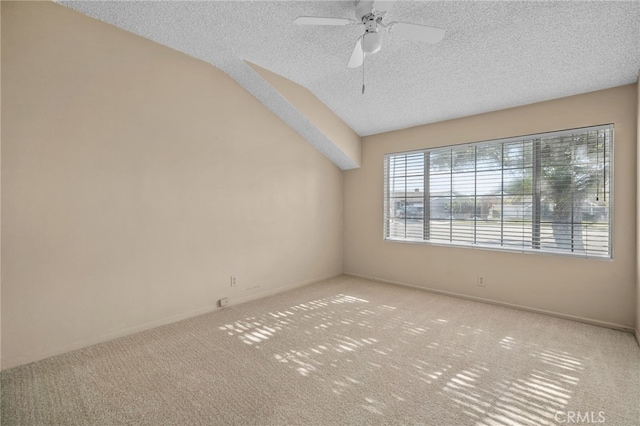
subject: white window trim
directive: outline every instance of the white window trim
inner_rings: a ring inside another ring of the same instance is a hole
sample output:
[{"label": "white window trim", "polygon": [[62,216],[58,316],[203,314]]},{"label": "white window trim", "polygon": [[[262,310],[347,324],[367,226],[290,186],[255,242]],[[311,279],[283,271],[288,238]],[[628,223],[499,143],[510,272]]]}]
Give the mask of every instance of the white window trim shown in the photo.
[{"label": "white window trim", "polygon": [[[501,252],[539,255],[546,256],[564,256],[582,259],[609,261],[614,261],[614,210],[615,202],[614,198],[615,164],[614,158],[615,140],[615,128],[614,123],[606,124],[524,135],[499,139],[493,139],[446,145],[441,145],[415,150],[386,153],[383,157],[383,240],[387,242],[445,247],[487,250]],[[611,142],[608,153],[609,157],[609,203],[608,226],[609,231],[608,248],[608,256],[587,255],[580,253],[575,253],[560,249],[556,250],[547,248],[542,250],[524,247],[509,247],[472,243],[466,244],[455,242],[436,242],[419,238],[396,238],[387,236],[388,216],[385,207],[387,203],[387,193],[386,188],[388,183],[385,169],[389,158],[400,155],[408,155],[428,152],[440,149],[452,148],[492,143],[496,144],[514,142],[519,142],[524,140],[548,138],[552,137],[557,138],[581,132],[604,130],[608,128],[611,132]]]}]

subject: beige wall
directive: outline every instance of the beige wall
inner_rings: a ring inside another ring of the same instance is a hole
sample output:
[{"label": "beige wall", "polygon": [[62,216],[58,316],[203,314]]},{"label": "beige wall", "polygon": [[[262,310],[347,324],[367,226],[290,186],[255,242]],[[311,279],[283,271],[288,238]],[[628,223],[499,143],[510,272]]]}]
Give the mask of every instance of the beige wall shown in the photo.
[{"label": "beige wall", "polygon": [[281,76],[250,62],[245,61],[258,73],[310,121],[357,165],[361,164],[361,138],[314,95],[305,88]]},{"label": "beige wall", "polygon": [[[636,96],[636,84],[607,90],[516,108],[362,138],[362,168],[345,172],[344,272],[531,308],[629,328],[634,327],[636,267]],[[562,256],[512,253],[383,241],[383,155],[387,153],[594,125],[615,123],[615,198],[614,261],[587,260]],[[479,274],[485,277],[487,287],[478,287],[475,280]]]},{"label": "beige wall", "polygon": [[[8,368],[212,309],[219,298],[229,297],[232,303],[339,274],[342,269],[342,172],[225,74],[207,64],[51,3],[2,3],[2,230],[2,368]],[[230,275],[237,275],[238,287],[230,288]]]}]

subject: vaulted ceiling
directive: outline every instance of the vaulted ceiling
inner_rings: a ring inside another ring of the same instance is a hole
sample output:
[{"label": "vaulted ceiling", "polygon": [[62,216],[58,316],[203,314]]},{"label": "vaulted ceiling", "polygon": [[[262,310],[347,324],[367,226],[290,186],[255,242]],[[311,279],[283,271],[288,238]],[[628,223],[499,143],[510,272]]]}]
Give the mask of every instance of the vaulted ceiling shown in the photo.
[{"label": "vaulted ceiling", "polygon": [[305,27],[294,25],[293,20],[300,15],[355,18],[353,1],[235,1],[179,2],[127,1],[123,2],[73,1],[62,4],[220,67],[252,92],[252,79],[239,61],[247,60],[287,78],[307,88],[360,136],[487,112],[636,82],[640,65],[640,2],[526,1],[396,1],[383,22],[403,21],[445,28],[446,36],[439,44],[424,44],[392,34],[385,34],[382,50],[365,61],[366,93],[361,94],[363,68],[349,69],[347,63],[356,41],[363,32],[362,25]]}]

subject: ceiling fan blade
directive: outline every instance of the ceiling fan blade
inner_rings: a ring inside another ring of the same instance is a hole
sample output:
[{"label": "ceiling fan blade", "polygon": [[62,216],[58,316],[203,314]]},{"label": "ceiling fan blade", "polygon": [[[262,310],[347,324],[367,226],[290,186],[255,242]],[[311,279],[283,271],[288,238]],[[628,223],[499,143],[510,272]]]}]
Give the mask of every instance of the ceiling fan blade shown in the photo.
[{"label": "ceiling fan blade", "polygon": [[375,0],[373,4],[373,9],[380,12],[387,12],[391,9],[395,2],[395,0]]},{"label": "ceiling fan blade", "polygon": [[437,43],[442,40],[445,34],[445,30],[440,28],[426,26],[417,24],[413,24],[400,22],[397,22],[389,25],[392,33],[416,40],[429,43]]},{"label": "ceiling fan blade", "polygon": [[344,18],[314,17],[302,16],[295,19],[294,22],[298,25],[335,25],[340,26],[349,25],[356,22],[354,19]]},{"label": "ceiling fan blade", "polygon": [[362,35],[356,43],[350,59],[348,65],[349,68],[356,68],[362,65],[364,61],[364,52],[362,46]]}]

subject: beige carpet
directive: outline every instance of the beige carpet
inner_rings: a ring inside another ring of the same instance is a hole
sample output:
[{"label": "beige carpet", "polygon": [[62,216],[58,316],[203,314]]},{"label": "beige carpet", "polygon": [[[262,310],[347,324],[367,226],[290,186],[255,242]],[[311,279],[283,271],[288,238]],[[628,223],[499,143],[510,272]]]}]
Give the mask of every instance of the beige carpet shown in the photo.
[{"label": "beige carpet", "polygon": [[1,378],[1,425],[127,424],[168,425],[208,424],[267,425],[280,424],[313,425],[409,424],[414,425],[530,425],[571,424],[640,425],[640,350],[630,334],[535,314],[477,303],[350,277],[339,277],[258,301],[248,303],[3,372]]}]

